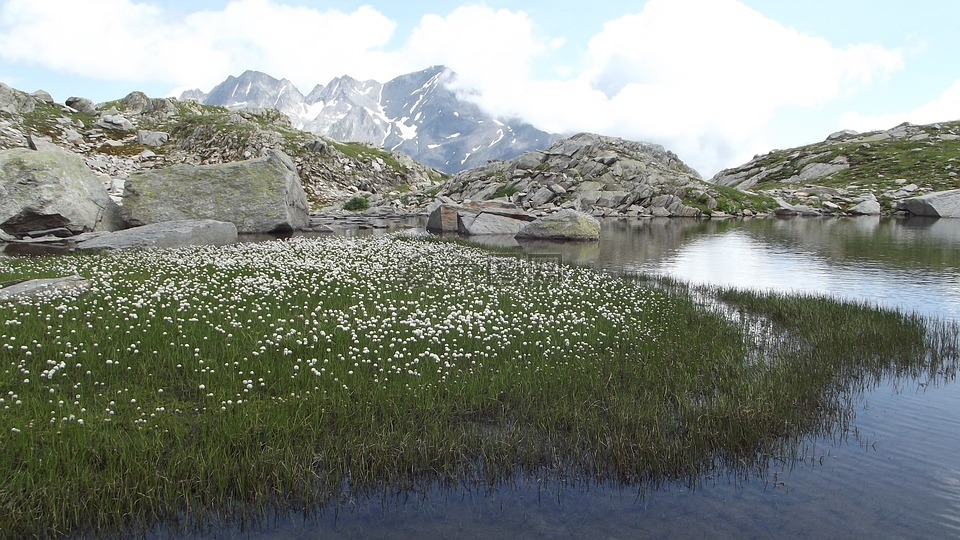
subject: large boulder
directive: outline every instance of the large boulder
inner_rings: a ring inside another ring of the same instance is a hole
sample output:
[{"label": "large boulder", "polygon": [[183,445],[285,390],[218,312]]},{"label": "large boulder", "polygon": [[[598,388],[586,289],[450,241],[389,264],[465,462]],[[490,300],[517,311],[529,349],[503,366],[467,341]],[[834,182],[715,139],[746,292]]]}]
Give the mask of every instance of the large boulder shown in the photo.
[{"label": "large boulder", "polygon": [[191,220],[189,221],[172,221],[151,224],[115,232],[96,235],[89,239],[78,242],[77,249],[91,251],[137,248],[170,248],[197,245],[228,245],[238,241],[238,230],[234,223],[211,220]]},{"label": "large boulder", "polygon": [[471,236],[476,235],[516,235],[527,221],[521,220],[514,217],[485,212],[474,214],[464,212],[459,214],[458,227],[458,232],[463,235]]},{"label": "large boulder", "polygon": [[131,225],[142,225],[167,221],[210,219],[234,223],[240,233],[272,233],[306,229],[309,225],[309,206],[295,166],[287,155],[271,149],[265,157],[226,164],[197,166],[185,164],[157,170],[144,170],[131,174],[127,180],[123,197],[124,212]]},{"label": "large boulder", "polygon": [[898,210],[904,210],[916,216],[960,218],[960,189],[930,193],[922,196],[905,199],[899,202],[897,206]]},{"label": "large boulder", "polygon": [[599,239],[600,229],[600,222],[592,216],[572,209],[567,209],[537,219],[527,224],[516,234],[516,238],[523,238],[547,240],[558,240],[591,241]]},{"label": "large boulder", "polygon": [[38,99],[26,93],[10,87],[0,82],[0,112],[4,112],[13,115],[20,115],[32,112],[35,109]]},{"label": "large boulder", "polygon": [[23,235],[33,231],[65,228],[75,234],[90,231],[113,231],[124,227],[119,208],[110,198],[97,177],[84,163],[79,155],[44,145],[44,149],[36,151],[24,148],[18,148],[0,151],[0,228],[10,234]]},{"label": "large boulder", "polygon": [[426,227],[428,231],[442,233],[454,233],[458,232],[458,217],[460,206],[451,204],[441,204],[430,213]]}]

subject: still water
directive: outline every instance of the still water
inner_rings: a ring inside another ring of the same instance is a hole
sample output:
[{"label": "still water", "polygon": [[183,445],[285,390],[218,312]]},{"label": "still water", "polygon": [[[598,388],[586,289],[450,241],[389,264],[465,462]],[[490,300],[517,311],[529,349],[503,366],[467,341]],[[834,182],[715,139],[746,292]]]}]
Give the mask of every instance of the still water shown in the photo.
[{"label": "still water", "polygon": [[[960,538],[960,388],[954,376],[948,381],[907,380],[887,381],[867,392],[857,406],[852,433],[844,437],[805,441],[803,461],[776,465],[747,478],[713,477],[696,486],[672,485],[639,494],[637,488],[529,480],[492,490],[450,491],[434,488],[395,497],[346,499],[339,508],[308,517],[297,515],[265,523],[261,530],[241,534],[253,538],[508,538],[838,538]],[[565,260],[616,272],[664,274],[693,283],[825,294],[904,309],[960,322],[960,220],[830,219],[808,219],[733,221],[654,220],[606,221],[599,244],[524,243],[521,247],[531,254],[559,254]],[[484,243],[516,245],[511,238],[485,238]]]}]

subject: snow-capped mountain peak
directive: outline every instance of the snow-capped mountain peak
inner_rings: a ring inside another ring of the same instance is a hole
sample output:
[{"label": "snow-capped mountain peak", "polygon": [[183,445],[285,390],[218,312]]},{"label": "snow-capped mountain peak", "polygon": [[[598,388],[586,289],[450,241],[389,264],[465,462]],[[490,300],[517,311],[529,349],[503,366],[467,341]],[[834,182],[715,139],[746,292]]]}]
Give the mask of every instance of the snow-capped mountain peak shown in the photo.
[{"label": "snow-capped mountain peak", "polygon": [[[456,79],[456,74],[444,66],[434,66],[422,71],[403,75],[382,84],[373,80],[360,81],[347,75],[335,78],[326,85],[317,84],[306,97],[289,81],[254,71],[246,71],[238,77],[229,77],[203,97],[204,103],[235,108],[253,107],[278,109],[289,116],[294,126],[339,140],[370,142],[390,150],[403,152],[422,163],[450,173],[484,164],[491,159],[508,159],[528,150],[545,148],[557,138],[525,123],[493,118],[473,103],[461,99],[448,85]],[[191,91],[191,95],[184,94],[183,98],[202,96],[202,92]]]}]

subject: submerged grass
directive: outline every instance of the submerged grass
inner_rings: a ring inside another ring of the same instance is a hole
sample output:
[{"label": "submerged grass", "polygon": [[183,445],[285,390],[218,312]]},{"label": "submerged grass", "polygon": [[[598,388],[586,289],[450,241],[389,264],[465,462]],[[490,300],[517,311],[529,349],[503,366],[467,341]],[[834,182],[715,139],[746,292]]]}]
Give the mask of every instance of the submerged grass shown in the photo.
[{"label": "submerged grass", "polygon": [[918,318],[817,299],[724,293],[724,299],[783,328],[784,338],[773,346],[757,345],[746,326],[698,306],[680,286],[671,292],[587,269],[532,261],[459,244],[392,237],[301,239],[255,244],[63,257],[0,260],[0,276],[78,274],[94,281],[89,294],[49,296],[0,306],[0,531],[10,536],[137,530],[162,520],[188,527],[210,520],[250,519],[269,509],[315,509],[349,492],[413,487],[423,482],[493,484],[536,471],[560,477],[645,483],[696,478],[718,467],[748,467],[768,457],[788,455],[797,438],[844,423],[841,390],[871,372],[948,373],[957,363],[956,327],[931,330]]}]

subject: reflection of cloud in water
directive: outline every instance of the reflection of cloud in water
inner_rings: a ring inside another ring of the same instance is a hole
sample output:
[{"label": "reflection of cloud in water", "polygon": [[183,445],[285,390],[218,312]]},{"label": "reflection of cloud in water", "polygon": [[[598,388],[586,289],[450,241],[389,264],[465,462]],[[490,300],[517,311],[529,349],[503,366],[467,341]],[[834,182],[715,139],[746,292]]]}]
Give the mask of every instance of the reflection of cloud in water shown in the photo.
[{"label": "reflection of cloud in water", "polygon": [[898,267],[861,257],[845,259],[836,257],[826,257],[813,250],[818,246],[771,242],[766,238],[757,238],[744,229],[736,229],[724,233],[703,235],[688,241],[663,259],[636,261],[623,267],[626,271],[665,274],[693,283],[756,289],[831,295],[953,319],[960,320],[960,276],[948,269],[912,268]]}]

